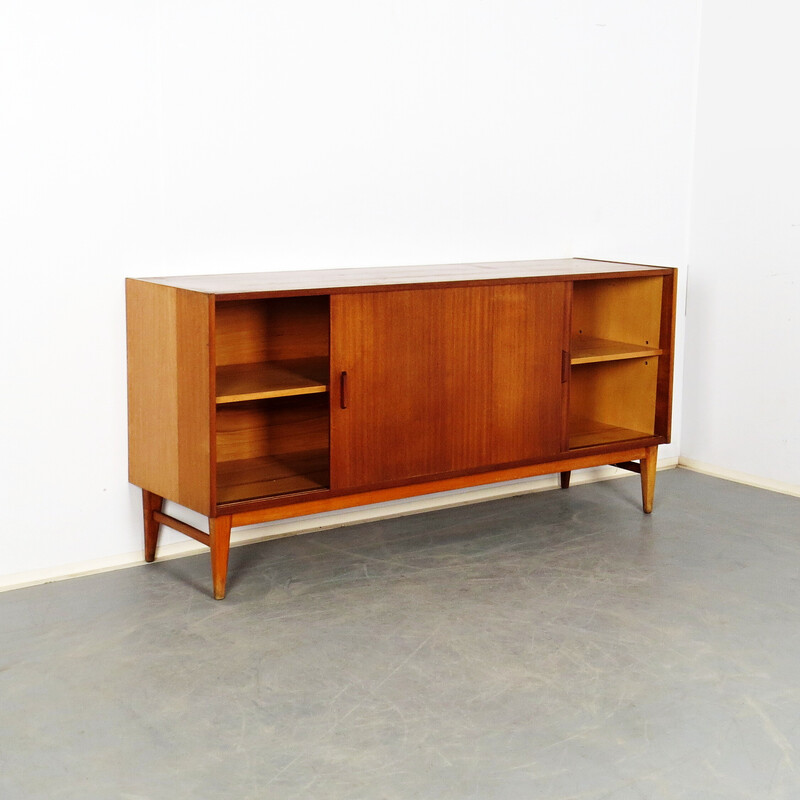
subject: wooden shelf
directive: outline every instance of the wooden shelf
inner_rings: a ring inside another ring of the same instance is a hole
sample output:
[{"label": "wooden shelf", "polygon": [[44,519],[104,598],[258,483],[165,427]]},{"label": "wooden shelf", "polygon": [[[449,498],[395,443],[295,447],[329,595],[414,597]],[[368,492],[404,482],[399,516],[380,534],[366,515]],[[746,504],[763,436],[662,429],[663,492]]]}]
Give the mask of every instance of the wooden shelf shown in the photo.
[{"label": "wooden shelf", "polygon": [[221,504],[261,497],[267,497],[328,488],[329,484],[329,457],[327,449],[304,452],[222,462],[217,464],[217,502]]},{"label": "wooden shelf", "polygon": [[569,449],[634,440],[653,436],[652,432],[649,433],[611,425],[595,420],[584,418],[578,418],[570,420],[569,437]]},{"label": "wooden shelf", "polygon": [[216,379],[216,401],[220,404],[260,399],[322,393],[328,390],[328,362],[326,358],[306,358],[300,359],[221,366],[217,368]]},{"label": "wooden shelf", "polygon": [[589,336],[580,336],[571,341],[571,364],[576,365],[588,363],[594,363],[644,357],[654,357],[663,354],[663,349],[652,347],[648,345],[640,345]]}]

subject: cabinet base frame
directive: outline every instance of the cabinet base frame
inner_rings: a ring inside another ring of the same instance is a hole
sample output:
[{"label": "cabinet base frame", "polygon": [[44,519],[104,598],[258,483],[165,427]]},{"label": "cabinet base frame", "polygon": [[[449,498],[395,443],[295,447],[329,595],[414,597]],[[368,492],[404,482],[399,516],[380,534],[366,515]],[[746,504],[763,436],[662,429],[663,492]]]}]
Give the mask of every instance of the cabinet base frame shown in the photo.
[{"label": "cabinet base frame", "polygon": [[164,498],[143,489],[145,561],[154,561],[160,526],[165,525],[210,547],[213,590],[215,599],[225,598],[231,529],[236,527],[319,513],[433,493],[560,472],[560,485],[565,489],[569,487],[571,470],[609,465],[639,473],[641,477],[642,505],[644,513],[651,513],[653,507],[658,445],[652,445],[614,451],[610,453],[569,457],[555,461],[496,470],[482,473],[354,493],[299,500],[287,499],[287,504],[225,514],[221,513],[208,518],[209,532],[207,533],[162,512]]}]

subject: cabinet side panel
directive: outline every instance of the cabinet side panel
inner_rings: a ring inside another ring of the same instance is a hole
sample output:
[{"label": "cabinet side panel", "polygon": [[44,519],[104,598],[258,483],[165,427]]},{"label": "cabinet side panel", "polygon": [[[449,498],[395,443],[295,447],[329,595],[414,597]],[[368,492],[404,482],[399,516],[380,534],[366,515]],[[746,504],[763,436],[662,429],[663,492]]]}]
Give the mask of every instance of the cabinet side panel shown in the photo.
[{"label": "cabinet side panel", "polygon": [[212,417],[215,405],[213,398],[211,336],[213,297],[180,289],[176,299],[177,363],[178,465],[178,503],[210,516],[213,505],[212,496]]},{"label": "cabinet side panel", "polygon": [[663,286],[661,314],[661,328],[660,341],[664,352],[659,361],[659,365],[655,428],[656,433],[671,440],[671,419],[673,384],[674,362],[675,322],[677,295],[677,271],[673,271],[672,274],[663,278]]},{"label": "cabinet side panel", "polygon": [[166,498],[177,500],[179,494],[178,445],[178,404],[176,323],[177,313],[177,289],[130,279],[126,283],[128,379],[129,479],[131,483]]}]

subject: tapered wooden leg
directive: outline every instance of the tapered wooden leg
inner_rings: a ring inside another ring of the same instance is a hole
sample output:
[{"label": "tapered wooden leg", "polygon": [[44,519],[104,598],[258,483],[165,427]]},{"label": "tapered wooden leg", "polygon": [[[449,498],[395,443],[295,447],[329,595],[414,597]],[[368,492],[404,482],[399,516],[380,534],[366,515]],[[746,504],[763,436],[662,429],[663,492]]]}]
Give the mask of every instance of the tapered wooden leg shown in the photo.
[{"label": "tapered wooden leg", "polygon": [[643,509],[645,513],[651,513],[653,506],[654,493],[656,476],[657,454],[658,446],[646,447],[646,456],[640,460],[642,497]]},{"label": "tapered wooden leg", "polygon": [[163,498],[146,490],[142,490],[143,504],[144,532],[144,555],[146,563],[155,561],[155,556],[160,526],[159,522],[155,520],[153,516],[154,512],[162,510],[163,502]]},{"label": "tapered wooden leg", "polygon": [[215,599],[219,600],[225,597],[230,542],[231,524],[232,518],[228,516],[209,518],[209,530],[211,555],[212,580]]},{"label": "tapered wooden leg", "polygon": [[571,471],[564,471],[560,473],[560,485],[563,490],[569,488],[571,475]]}]

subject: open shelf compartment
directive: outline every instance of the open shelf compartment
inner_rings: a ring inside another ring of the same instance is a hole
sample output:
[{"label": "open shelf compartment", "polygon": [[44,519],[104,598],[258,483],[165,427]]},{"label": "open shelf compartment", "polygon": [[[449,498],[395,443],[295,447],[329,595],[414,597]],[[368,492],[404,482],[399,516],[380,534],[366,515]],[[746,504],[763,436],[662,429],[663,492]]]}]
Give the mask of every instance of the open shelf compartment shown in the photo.
[{"label": "open shelf compartment", "polygon": [[570,449],[614,443],[649,437],[655,435],[655,404],[658,374],[658,356],[581,365],[572,368],[570,387],[570,407],[568,435]]},{"label": "open shelf compartment", "polygon": [[218,505],[329,488],[329,297],[314,296],[218,301],[215,314],[216,402],[216,481]]},{"label": "open shelf compartment", "polygon": [[312,394],[227,404],[217,407],[217,503],[227,503],[281,495],[329,487],[329,436],[327,394]]},{"label": "open shelf compartment", "polygon": [[571,364],[576,365],[662,355],[663,351],[660,339],[663,280],[661,276],[603,280],[574,281],[573,288],[571,339]]},{"label": "open shelf compartment", "polygon": [[662,337],[662,304],[664,297],[664,276],[639,276],[599,280],[574,281],[571,320],[568,449],[606,445],[652,437],[656,432],[656,403],[658,388],[659,360],[665,353]]},{"label": "open shelf compartment", "polygon": [[328,450],[323,450],[289,453],[278,456],[266,456],[222,462],[217,465],[218,503],[222,504],[328,488],[329,482],[329,471]]}]

